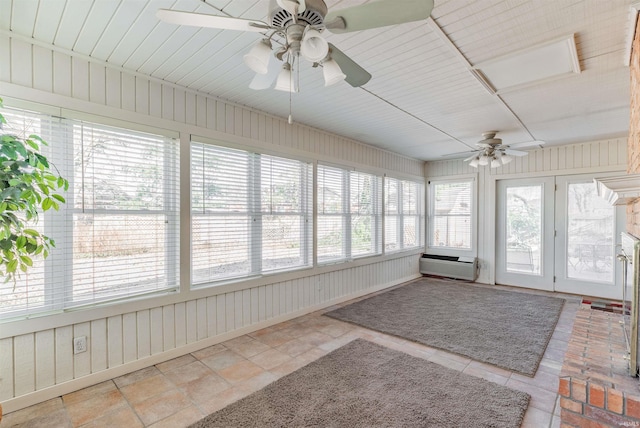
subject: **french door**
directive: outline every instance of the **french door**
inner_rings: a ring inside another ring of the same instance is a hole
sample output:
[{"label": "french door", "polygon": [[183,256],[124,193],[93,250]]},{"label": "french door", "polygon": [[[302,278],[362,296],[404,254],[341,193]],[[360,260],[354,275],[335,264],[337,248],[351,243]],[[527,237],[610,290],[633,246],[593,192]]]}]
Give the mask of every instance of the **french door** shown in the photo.
[{"label": "french door", "polygon": [[521,180],[501,180],[497,182],[496,263],[496,283],[538,289],[614,299],[622,298],[619,267],[614,254],[616,241],[623,226],[624,216],[623,210],[611,206],[597,195],[592,175],[533,178]]}]

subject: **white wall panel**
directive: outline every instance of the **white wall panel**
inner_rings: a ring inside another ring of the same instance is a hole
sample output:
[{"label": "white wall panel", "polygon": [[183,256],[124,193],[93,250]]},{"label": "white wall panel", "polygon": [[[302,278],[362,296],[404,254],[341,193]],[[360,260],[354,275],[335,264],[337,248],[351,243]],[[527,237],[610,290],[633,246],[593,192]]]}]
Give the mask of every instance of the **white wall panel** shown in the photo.
[{"label": "white wall panel", "polygon": [[26,394],[35,390],[35,334],[26,334],[14,337],[13,345],[14,349],[14,369],[15,395],[21,395]]},{"label": "white wall panel", "polygon": [[4,401],[14,397],[14,387],[15,383],[14,378],[13,351],[13,346],[14,338],[0,339],[0,401]]},{"label": "white wall panel", "polygon": [[36,372],[35,383],[35,389],[38,390],[51,386],[55,384],[55,357],[54,353],[55,347],[55,337],[53,329],[46,330],[37,332],[35,336],[35,368]]},{"label": "white wall panel", "polygon": [[108,368],[108,355],[107,350],[108,346],[107,327],[107,319],[103,318],[95,320],[90,322],[90,335],[91,351],[90,355],[91,359],[91,372],[99,372]]},{"label": "white wall panel", "polygon": [[[55,378],[57,384],[73,379],[73,327],[71,326],[67,326],[63,327],[55,328]],[[122,336],[120,336],[120,342],[122,342]]]},{"label": "white wall panel", "polygon": [[[73,327],[73,338],[82,337],[86,337],[87,351],[75,354],[73,354],[73,368],[74,378],[77,378],[85,376],[91,373],[91,364],[92,344],[90,324],[88,321],[83,323],[75,324]],[[72,350],[73,352],[73,345]]]},{"label": "white wall panel", "polygon": [[107,318],[107,337],[108,359],[108,367],[112,368],[123,364],[123,343],[122,339],[123,335],[123,329],[122,316],[118,315]]}]

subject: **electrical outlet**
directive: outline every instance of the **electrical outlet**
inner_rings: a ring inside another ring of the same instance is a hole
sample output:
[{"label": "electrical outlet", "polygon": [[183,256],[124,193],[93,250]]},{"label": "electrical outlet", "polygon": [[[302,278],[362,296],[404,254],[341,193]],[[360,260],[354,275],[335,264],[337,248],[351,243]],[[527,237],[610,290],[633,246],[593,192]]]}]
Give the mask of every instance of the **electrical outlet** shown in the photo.
[{"label": "electrical outlet", "polygon": [[82,353],[87,351],[87,337],[85,336],[81,336],[79,337],[75,337],[73,340],[73,344],[74,354]]}]

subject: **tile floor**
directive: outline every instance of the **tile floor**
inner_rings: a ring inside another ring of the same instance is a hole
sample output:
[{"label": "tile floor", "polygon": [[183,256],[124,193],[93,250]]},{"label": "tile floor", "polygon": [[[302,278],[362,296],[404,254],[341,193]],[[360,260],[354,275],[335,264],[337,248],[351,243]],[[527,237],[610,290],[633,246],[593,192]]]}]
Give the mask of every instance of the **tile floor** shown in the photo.
[{"label": "tile floor", "polygon": [[554,333],[535,377],[531,378],[440,350],[414,343],[322,316],[329,308],[257,331],[154,366],[150,367],[5,415],[0,424],[0,428],[18,427],[155,427],[183,427],[255,391],[356,338],[363,338],[454,369],[529,393],[532,397],[522,427],[527,428],[560,427],[557,389],[559,381],[558,377],[580,299],[576,297],[562,296],[568,299]]}]

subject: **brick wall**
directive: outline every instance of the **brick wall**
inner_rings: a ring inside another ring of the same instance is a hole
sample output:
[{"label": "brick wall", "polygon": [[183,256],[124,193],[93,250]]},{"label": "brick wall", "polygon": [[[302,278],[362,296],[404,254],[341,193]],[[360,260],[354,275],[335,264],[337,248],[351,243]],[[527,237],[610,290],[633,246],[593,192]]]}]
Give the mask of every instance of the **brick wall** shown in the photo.
[{"label": "brick wall", "polygon": [[[631,85],[631,97],[630,104],[631,110],[629,136],[628,139],[628,173],[640,173],[640,18],[637,23],[634,41],[632,49],[630,69]],[[637,237],[640,237],[640,201],[636,200],[628,204],[627,209],[627,231]]]},{"label": "brick wall", "polygon": [[637,379],[629,376],[626,346],[623,328],[621,324],[622,315],[614,313],[591,309],[590,305],[583,304],[577,313],[560,375],[559,389],[562,427],[594,428],[617,427],[640,427],[640,385]]}]

